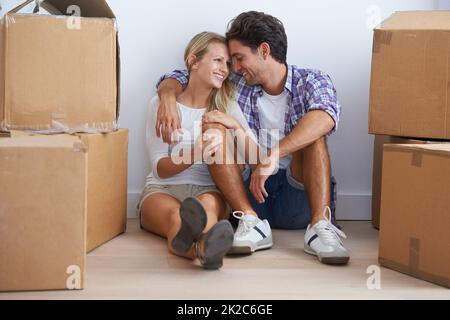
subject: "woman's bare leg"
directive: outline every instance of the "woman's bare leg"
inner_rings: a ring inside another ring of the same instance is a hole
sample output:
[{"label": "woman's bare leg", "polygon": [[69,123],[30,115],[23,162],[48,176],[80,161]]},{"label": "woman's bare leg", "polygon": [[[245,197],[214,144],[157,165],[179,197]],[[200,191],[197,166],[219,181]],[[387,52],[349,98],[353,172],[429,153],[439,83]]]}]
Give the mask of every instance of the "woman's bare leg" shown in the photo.
[{"label": "woman's bare leg", "polygon": [[[184,253],[174,250],[172,244],[174,239],[177,235],[181,228],[182,222],[180,215],[180,211],[181,203],[176,199],[168,194],[160,193],[155,193],[146,198],[142,205],[141,214],[141,224],[147,230],[166,238],[169,252],[182,257],[193,259],[197,257],[194,247],[190,248],[188,252]],[[205,210],[207,221],[203,233],[209,243],[215,243],[210,246],[203,244],[202,255],[202,263],[205,268],[218,269],[222,264],[222,257],[226,252],[228,244],[231,247],[233,231],[230,224],[229,231],[226,226],[218,224],[213,233],[208,233],[220,220],[228,218],[228,207],[220,194],[216,192],[207,192],[198,196],[197,199]],[[228,232],[229,234],[229,242],[212,242],[224,236]],[[229,223],[228,221],[222,221],[221,223]],[[217,252],[216,256],[213,255]]]},{"label": "woman's bare leg", "polygon": [[172,246],[173,239],[174,239],[181,226],[181,220],[179,212],[180,210],[180,203],[176,198],[164,193],[154,193],[146,198],[142,205],[141,214],[141,224],[146,230],[166,238],[169,251],[170,252],[176,255],[191,259],[195,259],[193,249],[191,249],[186,253],[181,253],[174,250]]},{"label": "woman's bare leg", "polygon": [[228,217],[227,207],[225,202],[221,195],[217,192],[207,192],[202,194],[196,197],[200,202],[204,208],[207,214],[207,223],[205,228],[203,232],[205,233],[209,231],[213,225],[215,225],[218,221],[223,219],[227,219]]}]

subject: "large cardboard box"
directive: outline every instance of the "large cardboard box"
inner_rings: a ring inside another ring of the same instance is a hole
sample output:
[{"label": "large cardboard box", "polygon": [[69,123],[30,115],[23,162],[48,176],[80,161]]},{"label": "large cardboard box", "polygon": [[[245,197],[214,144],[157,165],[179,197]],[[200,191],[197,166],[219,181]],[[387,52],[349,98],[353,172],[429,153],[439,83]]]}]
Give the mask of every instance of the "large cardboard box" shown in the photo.
[{"label": "large cardboard box", "polygon": [[[19,9],[34,1],[29,0],[5,15],[0,24],[0,121],[2,130],[30,130],[48,133],[61,132],[108,132],[116,129],[119,112],[119,84],[120,72],[119,51],[115,16],[104,0],[46,0],[40,5],[53,15],[21,14]],[[65,16],[65,14],[79,13],[82,17]]]},{"label": "large cardboard box", "polygon": [[38,136],[22,136],[14,138],[0,138],[0,287],[0,291],[55,289],[79,289],[84,288],[85,272],[87,191],[88,162],[86,149],[76,138],[69,136],[42,137]]},{"label": "large cardboard box", "polygon": [[[0,229],[8,231],[0,234],[0,291],[19,290],[69,289],[83,288],[84,264],[66,263],[73,261],[84,260],[86,253],[125,231],[126,226],[128,130],[121,129],[115,132],[104,134],[81,134],[73,135],[61,134],[46,136],[13,131],[6,137],[0,137],[0,190],[8,189],[7,193],[0,193]],[[66,149],[82,153],[85,170],[83,175],[71,169],[73,160]],[[73,186],[71,180],[74,174],[83,181],[84,197],[77,196],[81,186]],[[32,269],[35,261],[39,261],[41,268],[50,272],[26,273]],[[54,150],[63,148],[69,155],[54,160]],[[23,159],[13,166],[8,161],[15,163],[16,158]],[[66,207],[67,203],[76,207],[72,210]],[[25,153],[28,149],[34,150],[35,154]],[[70,249],[75,245],[78,251]],[[64,273],[59,272],[64,268]],[[32,211],[33,215],[27,214]]]},{"label": "large cardboard box", "polygon": [[88,252],[116,236],[126,231],[127,213],[127,184],[128,152],[128,130],[123,129],[114,132],[105,134],[78,134],[79,139],[87,149],[88,153],[88,193],[87,200],[88,204],[87,209],[87,250]]},{"label": "large cardboard box", "polygon": [[450,222],[450,144],[404,145],[384,145],[381,208],[381,217],[379,253],[379,261],[381,265],[443,286],[450,287]]},{"label": "large cardboard box", "polygon": [[380,135],[375,135],[374,143],[373,160],[372,185],[372,200],[371,204],[372,208],[372,225],[379,230],[380,226],[380,214],[381,192],[381,188],[383,153],[383,146],[386,144],[418,144],[441,143],[449,143],[444,141],[435,141],[424,139],[415,139],[399,137]]},{"label": "large cardboard box", "polygon": [[415,11],[413,12],[397,12],[374,29],[370,94],[369,121],[369,133],[399,136],[444,139],[450,139],[450,99],[448,99],[450,87],[450,11]]}]

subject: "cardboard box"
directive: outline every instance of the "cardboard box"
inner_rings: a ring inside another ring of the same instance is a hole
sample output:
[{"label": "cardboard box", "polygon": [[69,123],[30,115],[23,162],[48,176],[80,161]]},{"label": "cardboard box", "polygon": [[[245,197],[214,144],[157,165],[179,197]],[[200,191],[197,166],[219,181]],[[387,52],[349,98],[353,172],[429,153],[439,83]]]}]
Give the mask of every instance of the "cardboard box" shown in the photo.
[{"label": "cardboard box", "polygon": [[370,94],[369,121],[369,133],[399,136],[444,139],[450,139],[450,99],[448,99],[450,87],[450,38],[450,11],[417,11],[413,12],[397,12],[374,29]]},{"label": "cardboard box", "polygon": [[380,135],[375,135],[374,144],[373,161],[372,184],[372,225],[379,230],[380,226],[380,214],[381,192],[382,167],[383,157],[383,146],[386,144],[418,144],[441,143],[449,143],[444,141],[434,141],[423,139],[415,139],[399,137]]},{"label": "cardboard box", "polygon": [[381,208],[381,219],[379,253],[379,261],[381,265],[446,287],[450,287],[450,224],[450,144],[404,145],[384,145]]},{"label": "cardboard box", "polygon": [[[2,130],[31,130],[43,133],[68,132],[108,132],[116,129],[119,112],[119,86],[120,72],[119,51],[115,16],[104,0],[46,0],[40,5],[54,15],[21,14],[19,10],[33,1],[29,0],[5,15],[0,24],[0,118]],[[81,17],[64,16],[73,12],[78,7]]]},{"label": "cardboard box", "polygon": [[86,238],[87,185],[88,163],[86,150],[75,137],[67,136],[22,136],[13,138],[0,138],[0,291],[55,289],[80,289],[84,287],[85,273]]},{"label": "cardboard box", "polygon": [[[126,230],[127,172],[128,131],[124,128],[115,132],[104,134],[81,134],[73,135],[61,134],[46,136],[13,131],[6,137],[0,138],[0,190],[8,189],[8,193],[0,193],[0,227],[9,232],[0,233],[0,291],[83,288],[85,266],[79,263],[79,259],[85,260],[85,254]],[[82,153],[85,173],[81,175],[70,169],[73,161],[67,149]],[[71,180],[73,175],[79,176],[85,189],[84,198],[76,197],[81,187],[72,185]],[[36,261],[40,261],[42,270],[49,270],[49,273],[39,272],[28,274]],[[54,149],[64,149],[68,155],[64,158],[53,159]],[[66,271],[69,266],[80,266],[76,273],[68,275]],[[15,162],[16,158],[23,159],[14,166],[7,161]],[[69,249],[76,245],[77,249],[82,248],[81,252]],[[32,210],[34,214],[29,220],[28,210]],[[26,153],[27,149],[34,150],[34,154]],[[71,211],[67,204],[77,207]],[[75,235],[83,239],[82,243],[77,239]],[[59,272],[64,268],[64,273]],[[45,259],[39,260],[41,256]]]},{"label": "cardboard box", "polygon": [[87,200],[88,204],[87,211],[87,252],[88,252],[116,236],[126,231],[127,213],[127,184],[128,152],[128,130],[123,129],[114,132],[105,134],[78,134],[80,141],[86,146],[88,153],[88,195]]},{"label": "cardboard box", "polygon": [[[88,190],[87,201],[88,205],[87,210],[87,243],[86,250],[89,252],[118,235],[125,232],[127,219],[127,182],[128,160],[128,129],[120,129],[114,132],[104,134],[100,133],[94,134],[73,134],[73,137],[85,148],[88,153]],[[31,134],[23,131],[12,131],[11,135],[15,137]],[[62,137],[66,134],[60,134]]]}]

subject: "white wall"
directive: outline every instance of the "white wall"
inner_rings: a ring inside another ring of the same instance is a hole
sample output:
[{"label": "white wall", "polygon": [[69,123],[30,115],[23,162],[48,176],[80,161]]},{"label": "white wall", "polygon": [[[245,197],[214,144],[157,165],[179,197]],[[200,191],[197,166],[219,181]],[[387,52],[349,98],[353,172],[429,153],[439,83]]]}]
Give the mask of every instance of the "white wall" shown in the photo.
[{"label": "white wall", "polygon": [[450,10],[450,0],[436,0],[437,4],[436,3],[436,8],[442,10]]},{"label": "white wall", "polygon": [[[194,34],[206,30],[224,33],[229,20],[244,11],[251,10],[263,11],[279,18],[284,23],[288,37],[288,62],[303,67],[318,68],[330,74],[336,87],[343,110],[339,130],[329,141],[333,170],[338,182],[339,200],[337,214],[340,219],[370,219],[371,174],[373,137],[367,134],[368,118],[368,100],[372,35],[371,24],[379,18],[384,19],[397,10],[413,10],[450,9],[449,1],[429,0],[328,0],[306,1],[282,0],[236,0],[222,1],[194,0],[190,1],[176,0],[154,1],[136,0],[132,1],[108,0],[118,19],[122,67],[122,96],[120,126],[130,128],[129,163],[129,216],[134,214],[132,208],[136,202],[149,167],[144,147],[145,113],[148,101],[156,92],[155,85],[159,76],[163,73],[183,66],[182,59],[184,47]],[[0,0],[5,10],[22,1]]]},{"label": "white wall", "polygon": [[428,0],[391,1],[387,0],[334,0],[304,1],[282,0],[273,1],[265,0],[195,1],[169,0],[162,2],[135,0],[132,7],[130,1],[110,0],[110,4],[118,16],[122,55],[122,109],[120,122],[122,126],[130,128],[130,146],[129,181],[130,203],[134,202],[143,184],[148,167],[144,150],[144,116],[147,103],[155,93],[155,85],[158,78],[163,73],[183,66],[182,58],[184,47],[194,34],[206,30],[224,33],[229,20],[241,12],[249,10],[263,11],[272,14],[284,22],[289,41],[288,56],[289,63],[305,67],[319,68],[331,75],[337,89],[339,99],[343,107],[342,119],[339,130],[329,141],[334,173],[338,181],[339,200],[337,214],[339,218],[354,219],[370,219],[371,174],[373,137],[367,134],[368,95],[372,38],[372,30],[366,23],[372,21],[372,15],[379,10],[380,18],[384,19],[396,10],[419,10],[436,8],[436,1]]}]

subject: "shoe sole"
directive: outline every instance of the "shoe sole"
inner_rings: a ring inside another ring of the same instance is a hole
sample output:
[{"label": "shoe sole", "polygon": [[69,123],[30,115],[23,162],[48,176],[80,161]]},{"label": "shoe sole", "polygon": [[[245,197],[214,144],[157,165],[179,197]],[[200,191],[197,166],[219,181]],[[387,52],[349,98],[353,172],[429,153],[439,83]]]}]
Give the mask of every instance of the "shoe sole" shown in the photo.
[{"label": "shoe sole", "polygon": [[229,221],[221,220],[211,228],[205,236],[204,249],[204,255],[202,263],[203,268],[209,270],[215,270],[220,268],[223,264],[223,258],[228,251],[231,247],[233,243],[234,231]]},{"label": "shoe sole", "polygon": [[270,244],[266,245],[260,246],[254,249],[253,248],[249,246],[235,247],[231,247],[227,254],[232,255],[240,255],[251,254],[257,251],[270,249],[273,245],[274,244]]},{"label": "shoe sole", "polygon": [[305,246],[304,251],[309,254],[317,257],[320,262],[325,264],[336,265],[340,265],[347,264],[349,260],[349,257],[322,257],[315,252],[311,249],[308,249],[305,244]]},{"label": "shoe sole", "polygon": [[172,242],[172,246],[174,250],[181,253],[185,253],[189,251],[196,239],[200,236],[206,225],[207,220],[207,216],[205,210],[201,204],[197,199],[191,197],[185,199],[181,204],[180,209],[181,225],[180,229],[174,238]]}]

